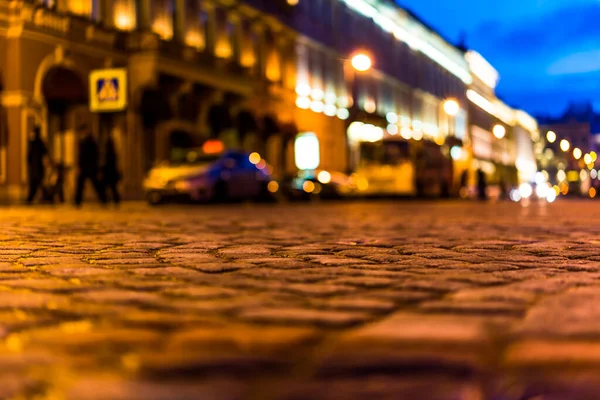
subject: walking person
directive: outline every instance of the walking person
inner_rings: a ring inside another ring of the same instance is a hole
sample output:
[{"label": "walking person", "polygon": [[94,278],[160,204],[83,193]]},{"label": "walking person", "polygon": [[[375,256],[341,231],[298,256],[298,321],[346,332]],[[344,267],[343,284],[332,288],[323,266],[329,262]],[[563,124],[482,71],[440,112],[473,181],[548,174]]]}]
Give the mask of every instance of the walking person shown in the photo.
[{"label": "walking person", "polygon": [[28,204],[32,203],[41,187],[45,176],[45,165],[48,154],[47,148],[45,143],[41,137],[41,131],[39,127],[35,127],[31,134],[28,146],[27,155],[28,174],[29,186],[29,191],[27,199]]},{"label": "walking person", "polygon": [[82,205],[84,189],[86,181],[91,181],[96,192],[98,198],[102,204],[106,204],[105,194],[99,179],[99,158],[98,147],[91,131],[86,125],[80,128],[81,137],[79,144],[78,165],[75,202],[77,207]]},{"label": "walking person", "polygon": [[478,169],[477,172],[477,180],[479,200],[487,200],[487,182],[485,173],[482,169]]},{"label": "walking person", "polygon": [[117,186],[121,178],[120,172],[118,168],[118,159],[115,147],[114,141],[111,136],[109,136],[105,145],[104,163],[102,167],[102,182],[104,186],[105,192],[110,192],[112,201],[117,206],[120,202],[120,197]]}]

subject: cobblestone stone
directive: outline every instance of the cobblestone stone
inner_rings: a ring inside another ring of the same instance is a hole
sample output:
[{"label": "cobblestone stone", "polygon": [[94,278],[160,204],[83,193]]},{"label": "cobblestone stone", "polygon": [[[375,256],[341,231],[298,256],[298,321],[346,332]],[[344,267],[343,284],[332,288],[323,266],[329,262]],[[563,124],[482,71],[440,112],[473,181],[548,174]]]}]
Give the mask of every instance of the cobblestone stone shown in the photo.
[{"label": "cobblestone stone", "polygon": [[467,203],[374,202],[338,204],[178,207],[150,208],[140,204],[124,204],[119,211],[87,206],[78,211],[65,207],[5,208],[0,219],[0,399],[118,400],[191,399],[339,400],[357,399],[492,400],[593,400],[600,394],[600,322],[599,218],[588,201],[524,207],[513,203]]}]

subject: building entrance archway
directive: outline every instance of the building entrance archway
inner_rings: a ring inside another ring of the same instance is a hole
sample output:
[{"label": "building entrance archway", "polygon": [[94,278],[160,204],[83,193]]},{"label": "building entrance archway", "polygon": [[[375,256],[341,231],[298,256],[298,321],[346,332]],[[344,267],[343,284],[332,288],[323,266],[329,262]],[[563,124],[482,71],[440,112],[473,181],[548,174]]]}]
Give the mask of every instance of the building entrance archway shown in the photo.
[{"label": "building entrance archway", "polygon": [[41,91],[45,104],[46,113],[47,137],[48,146],[54,160],[65,162],[72,161],[75,147],[66,142],[75,141],[74,137],[66,137],[69,131],[72,136],[78,124],[87,122],[78,117],[76,110],[87,110],[88,96],[86,86],[77,73],[70,69],[62,66],[55,66],[46,72],[42,82]]}]

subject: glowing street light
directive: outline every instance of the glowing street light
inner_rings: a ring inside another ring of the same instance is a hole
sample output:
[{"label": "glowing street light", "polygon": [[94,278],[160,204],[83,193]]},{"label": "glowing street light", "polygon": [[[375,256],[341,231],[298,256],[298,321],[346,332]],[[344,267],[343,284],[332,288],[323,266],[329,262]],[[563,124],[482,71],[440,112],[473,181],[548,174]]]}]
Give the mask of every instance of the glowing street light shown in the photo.
[{"label": "glowing street light", "polygon": [[363,53],[359,53],[359,54],[354,55],[351,60],[352,67],[357,71],[361,72],[365,72],[369,70],[372,66],[372,62],[371,58],[367,55]]},{"label": "glowing street light", "polygon": [[582,156],[582,150],[578,148],[575,148],[573,151],[573,157],[577,160],[579,160]]},{"label": "glowing street light", "polygon": [[548,131],[546,137],[548,143],[553,143],[556,141],[557,137],[556,133],[552,131]]},{"label": "glowing street light", "polygon": [[496,124],[493,129],[493,133],[496,138],[501,139],[505,137],[506,133],[506,128],[503,126],[499,124]]},{"label": "glowing street light", "polygon": [[443,106],[445,111],[447,115],[451,116],[455,116],[459,113],[460,107],[457,101],[453,99],[449,99],[445,101]]},{"label": "glowing street light", "polygon": [[570,147],[570,143],[568,140],[564,139],[560,141],[560,147],[563,152],[565,152],[569,151]]}]

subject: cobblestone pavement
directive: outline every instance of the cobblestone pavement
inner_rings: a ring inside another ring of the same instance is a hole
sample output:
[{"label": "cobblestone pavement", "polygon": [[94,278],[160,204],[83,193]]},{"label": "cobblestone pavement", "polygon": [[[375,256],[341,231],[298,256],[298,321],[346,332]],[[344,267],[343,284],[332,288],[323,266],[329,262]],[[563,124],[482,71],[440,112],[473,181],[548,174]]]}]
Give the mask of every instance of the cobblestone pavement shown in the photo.
[{"label": "cobblestone pavement", "polygon": [[0,212],[0,399],[139,399],[264,400],[399,399],[451,400],[600,399],[600,214],[597,202],[564,202],[548,205],[392,202],[150,208],[140,204],[124,205],[121,210],[56,208],[4,208]]}]

